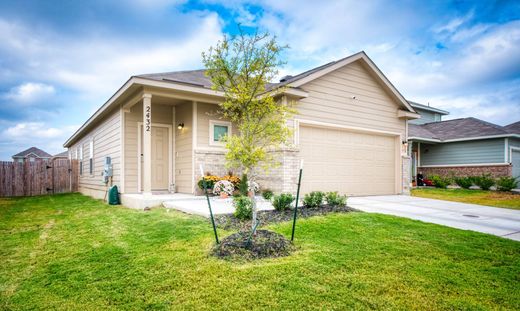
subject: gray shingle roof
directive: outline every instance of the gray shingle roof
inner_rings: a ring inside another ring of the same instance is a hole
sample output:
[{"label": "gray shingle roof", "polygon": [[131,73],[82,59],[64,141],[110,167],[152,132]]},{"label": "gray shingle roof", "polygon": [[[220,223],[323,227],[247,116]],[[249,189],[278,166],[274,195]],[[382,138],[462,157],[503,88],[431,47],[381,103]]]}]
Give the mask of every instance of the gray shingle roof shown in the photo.
[{"label": "gray shingle roof", "polygon": [[442,141],[446,140],[470,138],[486,136],[503,135],[512,134],[504,127],[471,117],[467,118],[457,119],[438,122],[427,123],[422,125],[409,125],[409,137],[415,137],[431,139],[438,139]]},{"label": "gray shingle roof", "polygon": [[508,125],[504,127],[508,132],[516,134],[520,134],[520,121],[513,123]]},{"label": "gray shingle roof", "polygon": [[207,88],[211,88],[212,83],[210,79],[205,75],[205,69],[198,69],[200,70],[178,71],[173,72],[157,73],[137,75],[137,77],[145,78],[154,80],[163,81],[175,82],[188,84],[201,87]]},{"label": "gray shingle roof", "polygon": [[68,151],[64,151],[60,153],[54,155],[53,158],[68,158],[69,154],[68,155]]},{"label": "gray shingle roof", "polygon": [[425,128],[419,125],[411,124],[409,124],[408,133],[409,133],[409,137],[418,137],[428,139],[439,139],[436,135],[429,131]]},{"label": "gray shingle roof", "polygon": [[449,112],[438,108],[432,107],[428,105],[421,104],[413,101],[408,100],[408,102],[411,106],[415,108],[427,110],[436,112],[443,115],[449,115]]},{"label": "gray shingle roof", "polygon": [[13,157],[19,158],[23,158],[27,156],[32,153],[41,158],[49,158],[53,156],[50,154],[40,149],[35,147],[32,147],[27,149],[12,156]]},{"label": "gray shingle roof", "polygon": [[[200,70],[177,71],[173,72],[157,73],[136,75],[136,77],[151,79],[161,81],[165,81],[183,83],[206,88],[211,88],[212,84],[210,79],[205,74],[205,69],[198,69]],[[270,90],[274,88],[283,86],[306,77],[316,72],[329,67],[346,59],[354,56],[362,52],[357,53],[343,58],[311,69],[296,75],[283,77],[279,82],[269,83],[266,85],[266,89]]]}]

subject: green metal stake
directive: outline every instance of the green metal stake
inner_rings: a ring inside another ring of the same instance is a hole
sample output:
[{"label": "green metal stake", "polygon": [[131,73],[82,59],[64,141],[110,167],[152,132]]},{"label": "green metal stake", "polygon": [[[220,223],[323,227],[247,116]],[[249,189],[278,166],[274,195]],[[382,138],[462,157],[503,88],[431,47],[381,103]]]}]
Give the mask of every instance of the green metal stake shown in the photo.
[{"label": "green metal stake", "polygon": [[299,176],[297,192],[295,206],[293,220],[292,233],[291,238],[291,242],[293,242],[294,238],[295,228],[297,216],[298,205],[300,190],[302,174],[303,166],[303,160],[301,160],[301,163],[299,172]]},{"label": "green metal stake", "polygon": [[210,202],[209,196],[207,190],[206,181],[204,177],[202,165],[200,165],[200,169],[202,177],[203,182],[203,186],[207,201],[209,209],[214,233],[217,245],[218,244],[220,243],[219,241],[215,223]]}]

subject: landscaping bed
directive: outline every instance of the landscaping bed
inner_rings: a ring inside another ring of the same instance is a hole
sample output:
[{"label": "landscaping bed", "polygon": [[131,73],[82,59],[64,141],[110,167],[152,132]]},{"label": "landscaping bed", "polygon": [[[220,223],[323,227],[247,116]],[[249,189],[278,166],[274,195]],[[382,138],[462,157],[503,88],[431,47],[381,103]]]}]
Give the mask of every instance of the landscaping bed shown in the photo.
[{"label": "landscaping bed", "polygon": [[212,255],[220,258],[227,259],[252,260],[253,259],[282,257],[290,254],[294,247],[290,241],[282,235],[272,231],[264,230],[257,230],[255,236],[250,237],[251,231],[241,231],[226,237],[212,249]]},{"label": "landscaping bed", "polygon": [[[317,208],[311,208],[304,206],[298,208],[298,218],[306,218],[321,215],[326,215],[332,213],[346,213],[356,211],[358,211],[348,206],[339,206],[323,205]],[[279,210],[259,211],[257,217],[259,223],[258,227],[262,227],[270,224],[293,220],[294,212],[293,208],[288,210],[278,211]],[[224,215],[219,215],[215,216],[215,222],[218,227],[227,230],[249,230],[251,227],[251,220],[240,220],[232,214],[226,214]]]}]

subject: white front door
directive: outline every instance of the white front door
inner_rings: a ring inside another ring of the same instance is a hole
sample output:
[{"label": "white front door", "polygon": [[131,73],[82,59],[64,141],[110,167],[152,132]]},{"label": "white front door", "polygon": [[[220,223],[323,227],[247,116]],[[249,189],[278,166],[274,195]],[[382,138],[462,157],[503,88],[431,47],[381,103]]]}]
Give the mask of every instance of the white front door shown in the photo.
[{"label": "white front door", "polygon": [[[151,183],[152,190],[158,191],[169,190],[170,165],[169,154],[170,140],[168,127],[156,126],[152,126],[151,137],[151,159],[152,169],[151,173],[152,185]],[[143,185],[143,173],[141,170],[141,185]],[[141,155],[141,169],[143,166],[143,159]],[[141,148],[141,154],[143,153]]]}]

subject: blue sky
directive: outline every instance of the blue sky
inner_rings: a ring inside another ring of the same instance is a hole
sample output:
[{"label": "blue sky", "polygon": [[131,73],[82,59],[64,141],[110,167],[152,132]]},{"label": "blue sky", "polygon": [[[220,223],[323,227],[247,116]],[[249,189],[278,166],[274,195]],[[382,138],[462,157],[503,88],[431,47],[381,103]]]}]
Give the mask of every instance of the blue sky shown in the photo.
[{"label": "blue sky", "polygon": [[286,56],[287,64],[279,75],[294,74],[321,64],[364,50],[408,99],[449,110],[452,118],[472,116],[503,125],[520,120],[520,2],[514,1],[349,1],[342,0],[314,1],[301,0],[225,1],[140,0],[122,1],[16,1],[0,0],[0,159],[8,160],[12,154],[34,145],[53,153],[60,152],[62,143],[133,74],[201,68],[200,53],[216,43],[225,34],[235,34],[237,22],[250,30],[257,28],[275,34],[280,42],[291,47]]}]

